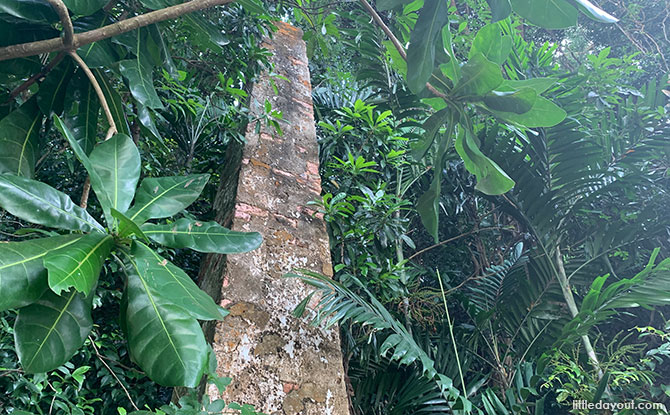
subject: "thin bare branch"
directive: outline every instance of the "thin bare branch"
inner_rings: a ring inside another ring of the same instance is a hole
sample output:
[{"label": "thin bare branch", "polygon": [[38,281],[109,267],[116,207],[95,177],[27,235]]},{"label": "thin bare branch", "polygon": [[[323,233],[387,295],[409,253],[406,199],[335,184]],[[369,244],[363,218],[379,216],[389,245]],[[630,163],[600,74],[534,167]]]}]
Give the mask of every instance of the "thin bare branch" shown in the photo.
[{"label": "thin bare branch", "polygon": [[126,388],[115,373],[107,363],[103,357],[100,353],[92,337],[88,335],[89,341],[90,341],[96,355],[96,356],[118,383],[121,387],[126,395],[134,410],[139,411],[139,409]]},{"label": "thin bare branch", "polygon": [[76,49],[88,44],[115,36],[152,24],[173,19],[192,12],[230,3],[235,0],[191,0],[191,1],[144,14],[93,30],[76,34],[73,39],[72,48],[68,48],[61,37],[9,46],[0,48],[0,61],[71,49]]},{"label": "thin bare branch", "polygon": [[43,67],[41,71],[37,73],[32,76],[22,84],[16,88],[11,92],[9,97],[6,102],[9,102],[15,98],[20,94],[26,90],[35,83],[47,75],[65,56],[65,52],[61,52],[52,59],[47,65]]}]

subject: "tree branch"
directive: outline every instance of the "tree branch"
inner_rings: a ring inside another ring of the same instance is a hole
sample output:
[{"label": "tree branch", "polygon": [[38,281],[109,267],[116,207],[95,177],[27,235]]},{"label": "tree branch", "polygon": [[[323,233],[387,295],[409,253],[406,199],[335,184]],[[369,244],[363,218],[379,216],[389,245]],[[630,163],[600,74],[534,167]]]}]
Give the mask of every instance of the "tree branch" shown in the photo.
[{"label": "tree branch", "polygon": [[103,92],[96,78],[84,61],[75,51],[70,51],[69,54],[86,75],[91,83],[101,104],[109,125],[105,138],[106,141],[118,131],[110,109]]},{"label": "tree branch", "polygon": [[58,15],[60,19],[63,29],[64,46],[68,49],[72,48],[74,40],[74,30],[72,22],[70,18],[68,10],[66,6],[62,0],[47,0],[50,5],[54,8]]},{"label": "tree branch", "polygon": [[44,77],[65,57],[65,53],[61,52],[52,59],[47,65],[43,67],[41,71],[33,75],[22,84],[13,90],[10,94],[9,98],[5,102],[5,103],[9,102],[15,98],[20,94],[26,90],[32,85],[39,80]]},{"label": "tree branch", "polygon": [[176,18],[192,12],[233,2],[235,0],[191,0],[191,1],[144,14],[93,30],[76,34],[74,34],[72,45],[69,49],[61,37],[45,40],[14,45],[0,48],[0,61],[58,51],[76,49],[88,44],[115,36],[155,23]]}]

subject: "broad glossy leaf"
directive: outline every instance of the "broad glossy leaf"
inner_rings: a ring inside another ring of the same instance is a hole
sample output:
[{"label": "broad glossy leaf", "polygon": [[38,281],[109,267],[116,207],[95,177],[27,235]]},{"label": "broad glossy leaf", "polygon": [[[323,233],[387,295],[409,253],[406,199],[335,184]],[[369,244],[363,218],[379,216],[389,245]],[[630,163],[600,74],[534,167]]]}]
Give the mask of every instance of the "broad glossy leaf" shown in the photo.
[{"label": "broad glossy leaf", "polygon": [[88,173],[90,178],[91,188],[95,191],[108,223],[108,225],[112,223],[112,219],[110,211],[111,205],[112,203],[108,192],[105,191],[104,182],[88,156],[80,146],[77,140],[72,133],[58,116],[54,114],[54,124],[61,132],[68,142],[71,148],[74,152],[77,158],[82,164]]},{"label": "broad glossy leaf", "polygon": [[577,25],[578,10],[565,0],[510,0],[512,7],[514,11],[534,24],[549,29],[559,29]]},{"label": "broad glossy leaf", "polygon": [[485,26],[478,31],[471,46],[469,56],[470,60],[475,54],[480,53],[489,60],[500,65],[504,63],[512,49],[512,41],[510,36],[502,36],[500,26],[496,22]]},{"label": "broad glossy leaf", "polygon": [[19,242],[0,243],[0,311],[12,308],[20,308],[37,301],[48,287],[47,282],[47,271],[43,265],[43,258],[51,251],[71,245],[81,238],[81,235],[66,235]]},{"label": "broad glossy leaf", "polygon": [[200,175],[180,176],[174,176],[155,178],[147,178],[143,180],[136,193],[135,204],[126,214],[130,219],[139,224],[145,223],[148,219],[157,219],[170,217],[180,212],[190,205],[195,201],[202,191],[209,178],[209,174],[198,174]]},{"label": "broad glossy leaf", "polygon": [[439,139],[435,156],[435,160],[433,168],[433,178],[430,187],[418,200],[416,206],[418,212],[422,223],[433,237],[436,243],[438,242],[439,219],[439,208],[441,189],[442,169],[444,165],[444,158],[451,144],[455,121],[452,114],[446,126],[446,132]]},{"label": "broad glossy leaf", "polygon": [[119,133],[130,135],[130,131],[125,114],[122,100],[119,94],[112,86],[106,75],[100,70],[94,70],[96,78],[99,82],[105,98],[108,103],[113,118]]},{"label": "broad glossy leaf", "polygon": [[620,20],[611,15],[587,0],[574,0],[582,9],[586,15],[597,21],[605,23],[615,23]]},{"label": "broad glossy leaf", "polygon": [[149,243],[149,239],[144,234],[138,225],[129,218],[122,213],[113,208],[112,207],[111,213],[114,218],[119,221],[118,229],[120,229],[119,235],[122,237],[126,237],[130,235],[134,234]]},{"label": "broad glossy leaf", "polygon": [[91,217],[85,210],[74,204],[68,196],[46,184],[34,180],[12,175],[2,174],[0,178],[0,206],[12,214],[22,219],[33,223],[55,228],[87,232],[98,231],[103,232],[104,228]]},{"label": "broad glossy leaf", "polygon": [[191,42],[202,50],[204,51],[209,49],[216,53],[220,53],[223,51],[222,47],[230,43],[230,40],[226,37],[221,29],[214,26],[201,16],[193,13],[181,17],[189,28],[192,35]]},{"label": "broad glossy leaf", "polygon": [[151,44],[160,52],[159,57],[160,61],[158,64],[163,66],[163,67],[173,79],[178,79],[179,76],[177,68],[173,61],[172,56],[160,30],[160,27],[157,23],[152,25],[148,26],[149,36],[152,41]]},{"label": "broad glossy leaf", "polygon": [[505,193],[511,189],[515,183],[496,163],[484,155],[480,150],[472,137],[471,133],[467,131],[458,135],[455,142],[455,147],[464,162],[466,169],[477,177],[477,184],[474,188],[484,193],[490,195],[496,195]]},{"label": "broad glossy leaf", "polygon": [[444,108],[431,115],[424,123],[422,127],[424,129],[424,133],[420,141],[412,145],[412,156],[415,160],[419,161],[423,159],[432,146],[439,131],[450,116],[450,108]]},{"label": "broad glossy leaf", "polygon": [[103,265],[110,253],[114,243],[112,236],[99,233],[93,233],[83,237],[74,243],[49,253],[43,259],[44,266],[48,271],[48,281],[50,289],[59,295],[64,290],[69,290],[72,286],[76,291],[84,293],[87,297],[96,284]]},{"label": "broad glossy leaf", "polygon": [[451,92],[451,95],[455,97],[478,97],[486,95],[500,85],[503,81],[503,79],[500,66],[488,60],[480,53],[475,53],[463,67],[461,71],[462,75],[459,81]]},{"label": "broad glossy leaf", "polygon": [[81,294],[74,291],[63,296],[59,296],[47,289],[40,299],[35,303],[20,309],[14,326],[16,349],[21,364],[24,370],[29,373],[39,373],[52,370],[67,362],[83,344],[92,327],[91,308],[91,302]]},{"label": "broad glossy leaf", "polygon": [[112,208],[122,212],[127,211],[133,199],[140,175],[141,164],[139,151],[131,138],[124,134],[116,134],[108,140],[101,143],[90,153],[90,160],[92,167],[97,173],[101,180],[101,192],[105,192]]},{"label": "broad glossy leaf", "polygon": [[161,143],[164,144],[164,140],[160,134],[153,119],[152,115],[152,111],[143,105],[137,102],[137,116],[140,122],[145,129],[155,138]]},{"label": "broad glossy leaf", "polygon": [[137,59],[120,61],[119,66],[121,73],[128,82],[128,85],[132,95],[137,101],[149,108],[162,108],[163,106],[153,86],[153,81],[152,68],[146,66]]},{"label": "broad glossy leaf", "polygon": [[505,120],[520,124],[530,128],[541,127],[550,127],[556,125],[565,119],[567,114],[564,110],[549,100],[538,95],[530,111],[521,114],[517,114],[513,112],[492,111],[493,114]]},{"label": "broad glossy leaf", "polygon": [[71,89],[66,98],[66,112],[63,119],[64,123],[70,130],[80,146],[86,154],[90,154],[97,141],[98,118],[100,110],[100,103],[90,81],[82,74],[81,74],[70,81]]},{"label": "broad glossy leaf", "polygon": [[231,254],[247,252],[258,248],[262,242],[262,236],[256,232],[242,232],[232,231],[223,227],[216,222],[204,222],[194,221],[186,218],[182,218],[173,223],[164,225],[146,224],[142,226],[143,233],[160,244],[173,248],[189,248],[201,252],[210,253]]},{"label": "broad glossy leaf", "polygon": [[31,99],[5,117],[0,122],[0,164],[0,173],[8,173],[33,178],[35,165],[39,149],[39,130],[41,126],[43,117],[39,110],[35,99]]},{"label": "broad glossy leaf", "polygon": [[0,3],[0,13],[4,13],[17,18],[42,23],[53,23],[59,21],[58,16],[54,10],[46,1],[36,0],[2,0]]},{"label": "broad glossy leaf", "polygon": [[511,8],[510,0],[487,0],[492,12],[492,21],[495,22],[502,20],[509,16],[512,11],[512,6]]},{"label": "broad glossy leaf", "polygon": [[410,43],[407,52],[407,82],[412,92],[418,93],[424,89],[435,67],[436,50],[439,43],[438,38],[442,29],[448,23],[448,3],[444,0],[426,0],[423,7],[420,12],[419,17],[410,36]]},{"label": "broad glossy leaf", "polygon": [[36,95],[39,108],[45,116],[50,116],[52,111],[58,114],[62,114],[64,107],[65,95],[71,78],[74,72],[74,66],[69,58],[62,61],[49,73],[41,84],[39,90]]},{"label": "broad glossy leaf", "polygon": [[136,263],[138,272],[153,292],[162,299],[170,302],[181,307],[194,318],[201,320],[219,320],[223,318],[220,308],[207,293],[201,290],[185,272],[159,255],[147,246],[139,242],[134,242],[132,250]]},{"label": "broad glossy leaf", "polygon": [[403,5],[411,3],[414,0],[377,0],[375,3],[377,10],[381,11],[385,11],[390,10]]},{"label": "broad glossy leaf", "polygon": [[68,9],[72,11],[76,14],[87,16],[92,14],[101,9],[109,1],[105,0],[63,0]]},{"label": "broad glossy leaf", "polygon": [[512,112],[518,114],[522,114],[531,110],[537,98],[537,94],[535,90],[531,88],[524,88],[513,92],[505,92],[493,91],[482,99],[486,106],[491,109],[501,111]]},{"label": "broad glossy leaf", "polygon": [[135,263],[128,273],[127,288],[127,305],[125,313],[125,326],[127,330],[129,347],[132,358],[147,374],[152,380],[164,386],[177,386],[196,387],[204,372],[207,361],[207,345],[201,328],[197,320],[181,307],[156,295],[138,269]]}]

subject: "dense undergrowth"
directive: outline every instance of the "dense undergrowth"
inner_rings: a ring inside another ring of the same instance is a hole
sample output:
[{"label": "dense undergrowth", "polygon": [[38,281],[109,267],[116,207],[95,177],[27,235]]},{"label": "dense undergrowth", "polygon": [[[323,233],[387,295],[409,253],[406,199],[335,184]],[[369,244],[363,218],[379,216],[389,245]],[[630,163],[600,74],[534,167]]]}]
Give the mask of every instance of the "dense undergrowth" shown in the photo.
[{"label": "dense undergrowth", "polygon": [[[271,69],[259,38],[271,35],[273,19],[289,20],[304,29],[310,60],[324,195],[314,202],[328,225],[336,281],[311,272],[296,275],[323,292],[321,322],[340,325],[353,414],[387,415],[444,413],[525,414],[586,413],[571,406],[573,401],[670,404],[670,297],[669,132],[665,18],[669,11],[663,1],[604,2],[607,10],[623,18],[616,27],[577,16],[594,10],[574,7],[578,2],[536,0],[549,9],[560,3],[565,14],[542,13],[518,0],[414,0],[377,0],[371,9],[399,40],[399,49],[363,3],[314,0],[263,2],[247,0],[100,41],[83,56],[105,88],[119,132],[126,133],[139,150],[143,178],[211,174],[199,199],[179,215],[185,220],[212,220],[216,188],[229,143],[242,140],[248,123],[258,121],[279,126],[270,104],[261,120],[249,116],[249,88],[258,72]],[[253,414],[249,406],[203,401],[191,394],[168,406],[173,388],[157,386],[131,358],[122,319],[128,277],[115,260],[104,265],[91,296],[93,327],[74,356],[57,370],[34,374],[20,365],[15,344],[16,310],[0,311],[0,398],[1,414],[124,414],[136,408],[182,414],[219,413],[225,409]],[[10,149],[11,133],[39,143],[27,171],[22,156],[0,158],[0,177],[29,176],[80,201],[88,174],[72,140],[65,140],[54,126],[62,117],[88,155],[111,123],[95,103],[87,77],[66,58],[22,91],[20,87],[59,58],[56,53],[0,62],[0,143]],[[0,46],[58,36],[63,26],[43,1],[0,1]],[[158,0],[103,3],[66,1],[78,32],[172,4]],[[15,242],[58,234],[48,226],[34,225],[1,210],[0,240]],[[157,252],[196,279],[203,254],[186,249],[154,246]],[[25,132],[12,129],[7,117],[31,110],[39,128]],[[97,219],[109,213],[93,192],[87,210]],[[141,230],[133,242],[122,232],[113,235],[123,253],[125,243],[138,247]],[[621,409],[616,413],[664,413],[658,409]],[[208,376],[220,388],[229,381]]]}]

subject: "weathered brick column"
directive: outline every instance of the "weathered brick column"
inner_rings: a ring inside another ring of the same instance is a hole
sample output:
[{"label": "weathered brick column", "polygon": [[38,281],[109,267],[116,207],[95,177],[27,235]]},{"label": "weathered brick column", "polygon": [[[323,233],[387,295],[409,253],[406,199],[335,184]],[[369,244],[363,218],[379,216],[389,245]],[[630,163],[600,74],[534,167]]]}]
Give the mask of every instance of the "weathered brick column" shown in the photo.
[{"label": "weathered brick column", "polygon": [[[264,127],[257,135],[252,124],[246,135],[247,143],[243,152],[232,229],[242,231],[258,231],[264,235],[262,248],[248,254],[228,256],[221,303],[232,312],[215,330],[213,347],[217,357],[220,374],[234,378],[223,399],[252,404],[260,411],[268,414],[343,415],[349,413],[338,330],[311,327],[304,321],[291,316],[292,309],[310,292],[301,281],[281,277],[296,268],[306,268],[332,276],[328,238],[323,220],[313,217],[306,203],[320,197],[320,179],[318,171],[318,151],[314,122],[309,71],[301,31],[288,24],[277,23],[279,30],[264,46],[274,53],[275,72],[291,81],[275,80],[279,93],[275,93],[267,75],[253,87],[252,104],[255,114],[262,114],[266,99],[283,114],[283,137]],[[207,391],[213,398],[218,394],[214,387]]]}]

